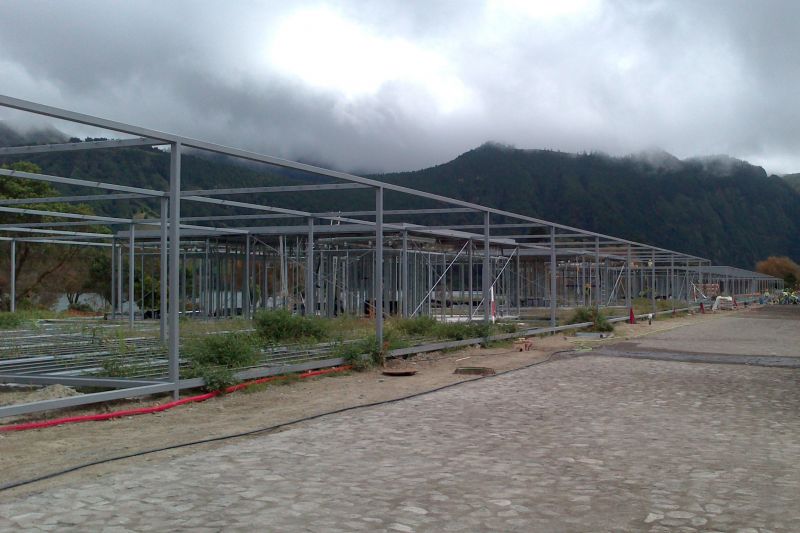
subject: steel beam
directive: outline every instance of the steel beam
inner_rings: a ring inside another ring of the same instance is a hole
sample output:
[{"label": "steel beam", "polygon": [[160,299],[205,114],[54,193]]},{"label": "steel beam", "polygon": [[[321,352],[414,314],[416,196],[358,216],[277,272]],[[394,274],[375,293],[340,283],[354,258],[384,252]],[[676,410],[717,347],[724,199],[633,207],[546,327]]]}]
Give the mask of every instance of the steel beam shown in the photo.
[{"label": "steel beam", "polygon": [[88,232],[80,232],[56,230],[15,227],[0,227],[0,231],[9,232],[32,233],[38,233],[52,235],[58,235],[89,238],[107,238],[109,239],[113,237],[111,234],[104,234]]},{"label": "steel beam", "polygon": [[94,181],[56,176],[5,169],[0,169],[0,175],[11,177],[71,185],[133,193],[150,196],[163,196],[167,193],[150,189],[111,184],[98,181]]},{"label": "steel beam", "polygon": [[369,188],[367,185],[347,183],[341,184],[320,184],[304,185],[282,186],[248,187],[242,188],[212,189],[188,190],[182,192],[182,196],[208,196],[265,193],[300,192],[360,189]]},{"label": "steel beam", "polygon": [[47,216],[57,218],[66,218],[89,221],[123,223],[131,223],[133,219],[127,219],[94,215],[90,215],[75,213],[42,210],[23,208],[5,207],[0,205],[0,212],[4,212],[24,215]]},{"label": "steel beam", "polygon": [[101,141],[90,141],[71,143],[50,144],[0,148],[0,156],[25,155],[70,151],[113,148],[118,148],[159,145],[165,143],[154,139],[142,138],[136,138],[132,139],[117,139]]},{"label": "steel beam", "polygon": [[117,200],[140,198],[150,198],[150,196],[133,193],[112,193],[108,194],[81,195],[73,196],[42,197],[38,198],[24,198],[4,199],[0,200],[0,206],[55,203],[66,203]]}]

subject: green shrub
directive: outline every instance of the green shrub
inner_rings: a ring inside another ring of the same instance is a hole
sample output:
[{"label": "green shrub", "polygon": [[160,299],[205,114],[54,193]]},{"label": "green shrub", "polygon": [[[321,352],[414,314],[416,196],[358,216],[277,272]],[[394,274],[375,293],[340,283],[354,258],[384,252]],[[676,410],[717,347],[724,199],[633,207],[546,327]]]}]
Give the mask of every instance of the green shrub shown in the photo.
[{"label": "green shrub", "polygon": [[181,352],[190,363],[186,371],[187,377],[202,377],[206,383],[206,389],[212,391],[220,391],[236,383],[233,370],[251,366],[259,362],[260,354],[255,341],[252,335],[237,332],[197,337],[189,340]]},{"label": "green shrub", "polygon": [[254,318],[256,330],[261,337],[269,342],[294,341],[302,339],[313,339],[319,341],[324,340],[329,337],[328,324],[320,318],[295,315],[286,310],[259,311]]},{"label": "green shrub", "polygon": [[590,322],[592,325],[586,329],[596,332],[609,332],[614,330],[614,326],[608,320],[608,319],[603,312],[595,308],[577,308],[569,320],[568,324],[574,324]]},{"label": "green shrub", "polygon": [[401,319],[394,321],[391,325],[398,331],[410,336],[422,336],[435,334],[436,329],[439,324],[437,320],[429,316],[418,316],[413,318]]},{"label": "green shrub", "polygon": [[22,315],[18,313],[6,312],[0,312],[0,329],[13,329],[21,327],[26,321]]},{"label": "green shrub", "polygon": [[344,359],[347,364],[357,371],[362,371],[376,366],[380,366],[384,365],[386,353],[391,350],[407,347],[408,344],[402,339],[392,330],[385,330],[384,337],[382,345],[379,344],[374,334],[354,342],[340,344],[334,351],[335,355]]},{"label": "green shrub", "polygon": [[189,340],[181,352],[191,363],[202,366],[220,366],[228,368],[240,368],[254,365],[259,361],[260,355],[253,336],[245,333],[233,333],[215,334],[198,337]]},{"label": "green shrub", "polygon": [[238,381],[235,377],[233,372],[230,369],[224,368],[205,367],[198,369],[196,377],[203,377],[205,384],[205,389],[210,392],[224,392],[229,387],[236,384]]},{"label": "green shrub", "polygon": [[440,323],[437,328],[437,337],[449,340],[462,340],[474,338],[484,338],[492,335],[494,329],[493,325],[480,322],[458,322],[454,323]]}]

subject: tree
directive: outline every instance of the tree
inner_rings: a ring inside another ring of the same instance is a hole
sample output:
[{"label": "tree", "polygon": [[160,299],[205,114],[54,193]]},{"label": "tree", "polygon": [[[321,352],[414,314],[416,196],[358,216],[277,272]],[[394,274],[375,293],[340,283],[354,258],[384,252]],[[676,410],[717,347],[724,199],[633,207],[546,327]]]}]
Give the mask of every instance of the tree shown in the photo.
[{"label": "tree", "polygon": [[791,288],[797,286],[800,279],[800,266],[788,257],[784,256],[770,256],[765,260],[758,262],[756,266],[756,271],[764,274],[783,279],[787,287]]},{"label": "tree", "polygon": [[[91,248],[86,247],[18,241],[16,245],[16,257],[14,268],[16,280],[16,302],[44,306],[52,304],[60,294],[81,292],[75,288],[81,285],[80,279],[86,275],[86,266],[90,264]],[[0,175],[0,198],[32,198],[57,196],[59,192],[47,183]],[[0,303],[3,308],[10,309],[10,253],[3,253],[0,257]],[[31,204],[19,206],[20,207],[57,212],[92,214],[92,209],[85,205],[72,205],[64,203]],[[0,224],[14,224],[32,221],[39,222],[56,222],[59,218],[7,213],[0,213]],[[40,173],[41,169],[37,165],[27,162],[17,162],[2,167],[25,172]],[[73,228],[77,231],[108,232],[107,228],[87,225]]]}]

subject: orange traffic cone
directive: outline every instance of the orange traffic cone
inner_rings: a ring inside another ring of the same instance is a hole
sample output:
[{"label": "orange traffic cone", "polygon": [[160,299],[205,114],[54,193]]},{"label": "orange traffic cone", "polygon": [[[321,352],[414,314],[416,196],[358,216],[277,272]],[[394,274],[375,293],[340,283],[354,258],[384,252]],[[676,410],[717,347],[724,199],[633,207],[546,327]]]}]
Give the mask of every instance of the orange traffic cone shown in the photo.
[{"label": "orange traffic cone", "polygon": [[630,308],[629,324],[634,324],[636,323],[636,319],[635,317],[633,308]]}]

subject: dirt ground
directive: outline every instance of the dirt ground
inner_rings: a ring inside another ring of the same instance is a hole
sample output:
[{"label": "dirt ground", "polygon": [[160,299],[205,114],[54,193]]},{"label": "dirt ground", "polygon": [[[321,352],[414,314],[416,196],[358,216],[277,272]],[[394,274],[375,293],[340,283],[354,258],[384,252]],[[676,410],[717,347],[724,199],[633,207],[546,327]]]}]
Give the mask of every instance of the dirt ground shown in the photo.
[{"label": "dirt ground", "polygon": [[[518,368],[546,359],[554,352],[577,349],[588,350],[594,345],[623,341],[727,315],[697,315],[658,320],[649,325],[645,322],[634,325],[617,324],[614,337],[599,341],[561,335],[534,339],[534,350],[521,353],[510,346],[485,349],[475,347],[453,352],[424,354],[390,365],[414,368],[418,374],[408,377],[388,377],[376,369],[359,373],[348,373],[258,387],[252,392],[239,392],[200,403],[189,404],[161,413],[116,419],[102,422],[89,422],[21,432],[0,433],[0,485],[38,476],[87,462],[185,442],[262,428],[337,409],[401,397],[460,381],[475,379],[474,375],[454,375],[455,368],[465,366],[491,367],[498,372]],[[165,402],[169,398],[149,398],[48,413],[48,418],[80,415],[153,405]],[[38,483],[12,491],[18,494],[69,483],[75,479],[74,475]],[[79,476],[101,476],[105,472],[124,467],[123,461],[78,472]],[[187,448],[158,453],[159,460],[182,454]],[[0,392],[0,405],[4,394],[30,394],[30,392]],[[154,454],[138,460],[156,460]]]}]

